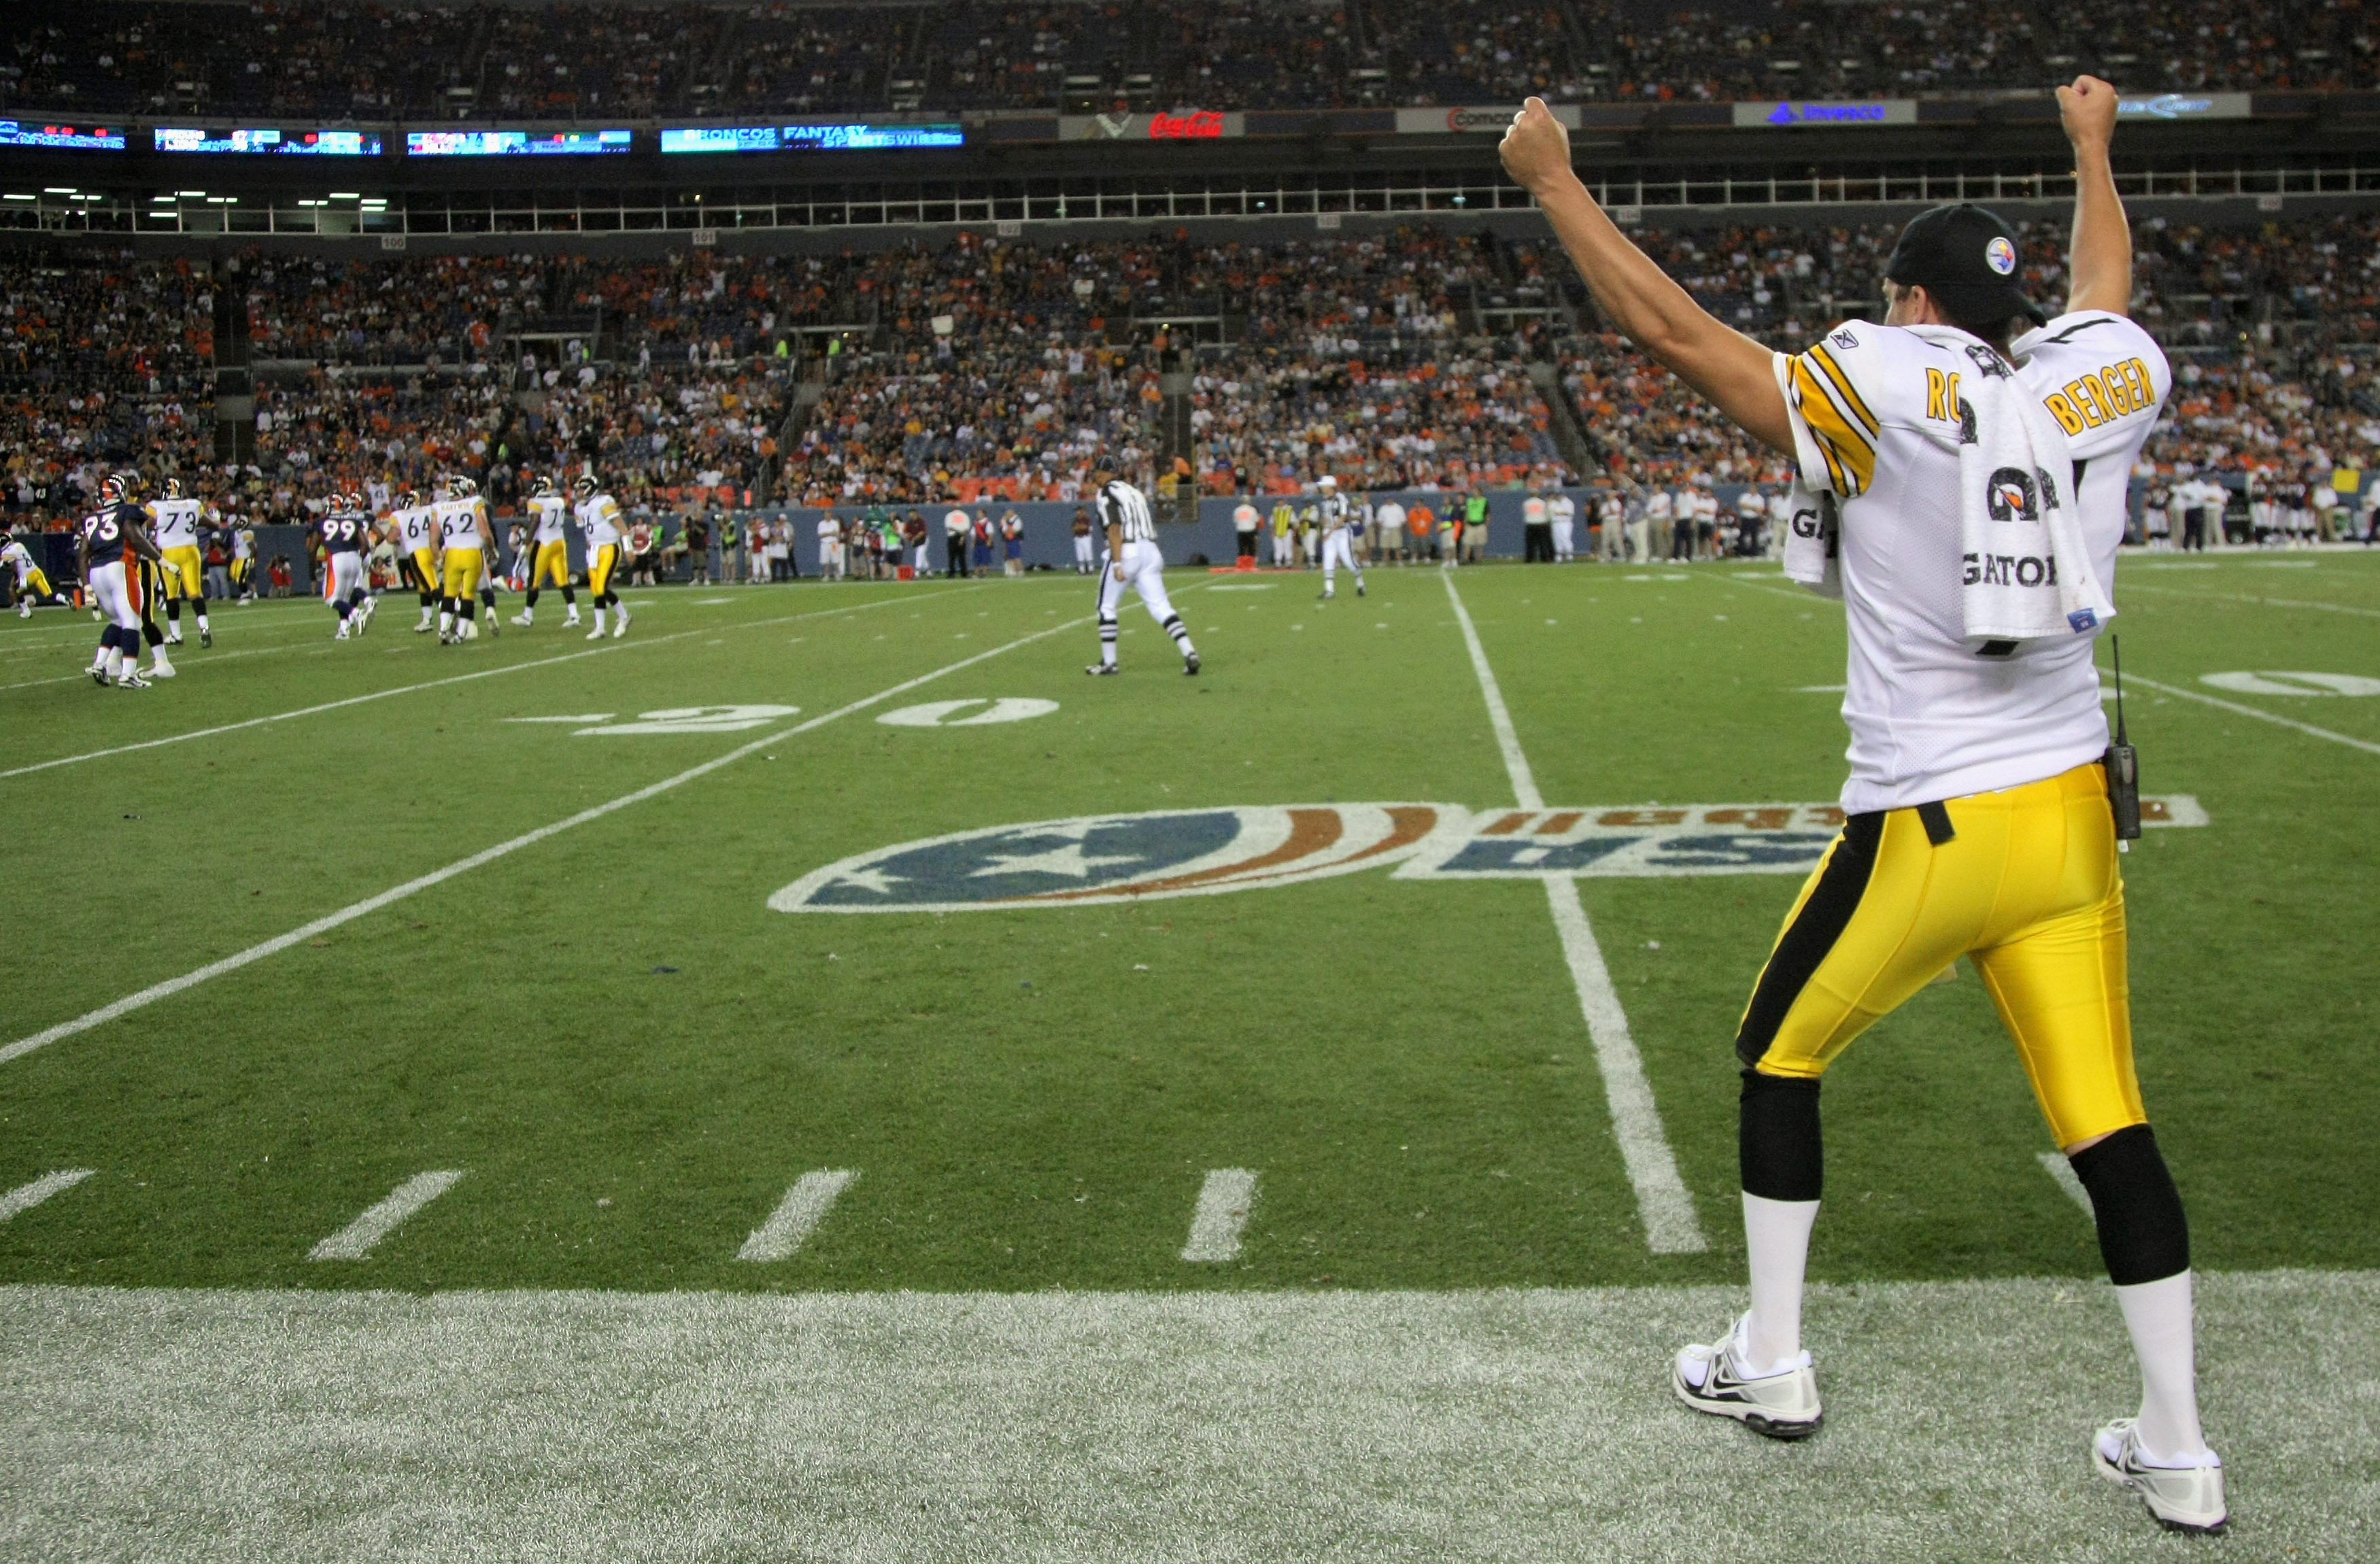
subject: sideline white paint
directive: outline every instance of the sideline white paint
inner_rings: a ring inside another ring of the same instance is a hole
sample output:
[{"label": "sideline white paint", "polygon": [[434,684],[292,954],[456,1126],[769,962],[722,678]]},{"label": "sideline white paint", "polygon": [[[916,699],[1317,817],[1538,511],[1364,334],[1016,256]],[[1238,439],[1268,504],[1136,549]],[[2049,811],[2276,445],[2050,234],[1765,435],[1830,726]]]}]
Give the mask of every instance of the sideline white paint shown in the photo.
[{"label": "sideline white paint", "polygon": [[2193,700],[2243,716],[2269,722],[2374,755],[2380,755],[2380,744],[2343,734],[2236,702],[2216,697],[2183,686],[2163,684],[2136,673],[2127,676],[2128,683],[2167,695]]},{"label": "sideline white paint", "polygon": [[[0,1441],[9,1452],[6,1532],[20,1557],[398,1560],[811,1559],[1059,1564],[1278,1564],[1290,1559],[1695,1564],[1715,1560],[2370,1564],[2375,1553],[2372,1429],[2380,1370],[2370,1346],[2380,1274],[2302,1271],[2196,1275],[2208,1431],[2235,1467],[2235,1536],[2198,1546],[2161,1534],[2137,1500],[2089,1474],[2090,1430],[2135,1408],[2140,1388],[2109,1287],[2097,1276],[1811,1286],[1803,1320],[1833,1417],[1816,1443],[1786,1449],[1678,1405],[1662,1382],[1667,1355],[1741,1312],[1740,1286],[1425,1291],[1208,1287],[1164,1292],[382,1291],[0,1287]],[[2325,1414],[2308,1415],[2305,1386],[2324,1387]]]},{"label": "sideline white paint", "polygon": [[0,1064],[111,1021],[208,980],[240,968],[544,840],[674,790],[781,742],[874,706],[941,677],[1089,622],[1079,617],[946,665],[789,728],[773,733],[679,773],[497,844],[177,977],[163,981],[79,1016],[0,1048]]},{"label": "sideline white paint", "polygon": [[2057,1151],[2045,1151],[2037,1154],[2039,1163],[2059,1188],[2086,1216],[2095,1222],[2095,1206],[2066,1156]]},{"label": "sideline white paint", "polygon": [[319,1242],[309,1254],[312,1261],[363,1260],[392,1231],[449,1190],[466,1175],[462,1170],[446,1170],[420,1172],[400,1185],[386,1197],[368,1209],[342,1231]]},{"label": "sideline white paint", "polygon": [[581,724],[608,721],[613,714],[610,712],[503,719],[504,722],[520,724]]},{"label": "sideline white paint", "polygon": [[[1683,1186],[1641,1057],[1572,879],[1552,874],[1545,881],[1549,906],[1594,1047],[1613,1129],[1635,1195],[1648,1246],[1654,1254],[1700,1254],[1708,1248],[1689,1192]],[[1517,801],[1524,809],[1545,807],[1481,643],[1450,572],[1441,576],[1464,637]]]},{"label": "sideline white paint", "polygon": [[74,1186],[93,1174],[94,1170],[77,1169],[56,1170],[0,1194],[0,1223],[5,1223],[21,1213]]},{"label": "sideline white paint", "polygon": [[787,1259],[799,1249],[843,1192],[858,1175],[854,1170],[819,1170],[803,1173],[764,1223],[750,1234],[735,1257],[740,1262],[767,1263]]},{"label": "sideline white paint", "polygon": [[1188,1241],[1181,1254],[1183,1261],[1194,1263],[1225,1263],[1240,1255],[1242,1234],[1253,1206],[1257,1181],[1257,1171],[1241,1169],[1217,1169],[1207,1172],[1196,1206]]},{"label": "sideline white paint", "polygon": [[[288,721],[429,689],[641,647],[656,646],[705,632],[684,631],[668,635],[611,643],[601,647],[400,686],[237,722],[37,763],[0,772],[3,779]],[[837,614],[854,613],[905,601],[912,602],[975,588],[970,588],[934,592],[917,599],[888,597],[875,601],[720,627],[739,630]]]}]

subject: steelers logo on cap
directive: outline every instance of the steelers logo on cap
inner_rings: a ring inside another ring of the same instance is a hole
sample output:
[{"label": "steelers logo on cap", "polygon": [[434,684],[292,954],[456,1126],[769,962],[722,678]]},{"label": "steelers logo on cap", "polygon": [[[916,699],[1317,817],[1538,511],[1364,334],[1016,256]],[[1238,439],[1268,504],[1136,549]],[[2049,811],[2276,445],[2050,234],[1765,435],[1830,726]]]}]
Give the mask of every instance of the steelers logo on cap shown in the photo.
[{"label": "steelers logo on cap", "polygon": [[1995,236],[1987,244],[1985,254],[1987,264],[1997,273],[2004,276],[2011,274],[2017,266],[2017,256],[2013,246],[2006,236]]}]

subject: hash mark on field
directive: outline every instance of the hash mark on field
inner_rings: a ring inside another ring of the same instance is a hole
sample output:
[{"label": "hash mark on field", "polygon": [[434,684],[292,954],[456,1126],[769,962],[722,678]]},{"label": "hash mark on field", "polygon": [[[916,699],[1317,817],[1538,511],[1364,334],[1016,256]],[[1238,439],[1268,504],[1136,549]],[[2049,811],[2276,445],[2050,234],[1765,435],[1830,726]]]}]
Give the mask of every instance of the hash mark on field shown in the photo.
[{"label": "hash mark on field", "polygon": [[1241,1252],[1241,1236],[1251,1209],[1257,1179],[1256,1171],[1241,1169],[1220,1169],[1208,1171],[1196,1204],[1188,1241],[1181,1254],[1183,1261],[1194,1263],[1224,1263],[1237,1258]]},{"label": "hash mark on field", "polygon": [[2060,1152],[2044,1151],[2037,1155],[2041,1165],[2066,1195],[2072,1200],[2082,1212],[2095,1223],[2095,1208],[2089,1194],[2073,1170],[2070,1159]]},{"label": "hash mark on field", "polygon": [[797,1252],[842,1193],[858,1176],[855,1170],[822,1170],[803,1173],[762,1226],[751,1232],[735,1258],[741,1262],[765,1263],[783,1260]]},{"label": "hash mark on field", "polygon": [[92,1176],[93,1170],[86,1168],[54,1171],[30,1182],[0,1194],[0,1223],[5,1223],[18,1215]]},{"label": "hash mark on field", "polygon": [[2132,683],[2165,695],[2191,699],[2243,716],[2266,721],[2372,754],[2380,755],[2380,744],[2347,735],[2240,703],[2213,697],[2184,687],[2163,684],[2135,673]]},{"label": "hash mark on field", "polygon": [[356,1218],[348,1227],[315,1244],[308,1256],[314,1261],[361,1260],[395,1229],[447,1191],[464,1176],[463,1170],[431,1170],[414,1176]]}]

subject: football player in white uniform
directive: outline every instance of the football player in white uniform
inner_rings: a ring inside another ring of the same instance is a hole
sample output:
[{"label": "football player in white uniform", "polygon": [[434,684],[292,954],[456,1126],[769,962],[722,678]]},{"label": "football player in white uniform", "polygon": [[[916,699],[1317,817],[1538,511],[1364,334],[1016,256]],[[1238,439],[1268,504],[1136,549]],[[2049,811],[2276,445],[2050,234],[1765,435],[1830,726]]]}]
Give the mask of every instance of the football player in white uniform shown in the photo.
[{"label": "football player in white uniform", "polygon": [[448,497],[433,504],[440,551],[441,606],[438,620],[441,644],[455,645],[477,637],[477,610],[480,585],[495,540],[474,479],[457,475],[444,480]]},{"label": "football player in white uniform", "polygon": [[1363,572],[1354,553],[1354,541],[1362,519],[1351,503],[1339,490],[1336,477],[1327,475],[1319,479],[1320,495],[1315,506],[1321,536],[1320,549],[1324,585],[1320,597],[1326,600],[1335,596],[1334,569],[1342,564],[1354,574],[1358,597],[1366,595]]},{"label": "football player in white uniform", "polygon": [[529,547],[532,552],[523,576],[526,595],[523,611],[513,618],[516,624],[529,627],[540,591],[549,581],[559,588],[566,603],[565,628],[576,627],[581,621],[569,571],[566,524],[569,503],[554,491],[552,480],[540,476],[527,504],[535,523]]},{"label": "football player in white uniform", "polygon": [[604,618],[607,607],[616,612],[616,622],[610,633],[614,639],[626,635],[631,614],[614,591],[614,583],[623,564],[625,552],[622,514],[612,495],[601,491],[594,474],[583,474],[575,483],[577,522],[584,534],[588,577],[593,607],[594,626],[586,638],[601,638],[605,633]]},{"label": "football player in white uniform", "polygon": [[185,496],[180,479],[168,478],[164,496],[145,506],[152,521],[152,534],[160,552],[159,565],[165,594],[168,623],[164,644],[181,645],[181,604],[186,598],[196,602],[196,621],[202,647],[212,647],[198,529],[204,502]]},{"label": "football player in white uniform", "polygon": [[1094,510],[1103,524],[1109,551],[1099,578],[1098,615],[1100,661],[1086,666],[1087,674],[1116,675],[1120,610],[1127,585],[1136,591],[1153,617],[1174,641],[1183,655],[1185,675],[1198,674],[1200,659],[1179,615],[1173,611],[1162,583],[1163,562],[1148,502],[1142,491],[1103,468],[1095,473]]},{"label": "football player in white uniform", "polygon": [[[2153,338],[2129,319],[2132,241],[2109,163],[2119,100],[2108,82],[2083,76],[2057,93],[2077,174],[2067,315],[2047,322],[2024,295],[2019,242],[2004,221],[1972,205],[1937,207],[1909,224],[1885,267],[1886,322],[1846,321],[1802,355],[1777,354],[1709,316],[1609,220],[1572,170],[1567,132],[1540,98],[1529,98],[1500,149],[1507,172],[1533,193],[1611,323],[1755,438],[1792,456],[1803,484],[1840,501],[1837,575],[1851,637],[1844,717],[1852,732],[1844,826],[1788,917],[1739,1025],[1741,1175],[1753,1305],[1718,1341],[1687,1346],[1672,1363],[1672,1389],[1684,1403],[1783,1439],[1816,1433],[1822,1411],[1799,1319],[1807,1245],[1822,1189],[1819,1079],[1842,1049],[1962,954],[1981,972],[2055,1137],[2085,1190],[2143,1384],[2139,1415],[2110,1422],[2090,1442],[2093,1465],[2174,1530],[2216,1532],[2228,1521],[2222,1464],[2205,1442],[2197,1408],[2189,1225],[2145,1112],[2132,1060],[2116,784],[2093,642],[2106,623],[2131,470],[2171,388],[2170,370]],[[2013,545],[2049,552],[1997,556],[1969,546],[1973,532],[2005,520]],[[1962,450],[2021,451],[2034,466],[1970,475]],[[2057,420],[2068,448],[2044,452],[2028,396]],[[1966,625],[2023,625],[2020,639]]]},{"label": "football player in white uniform", "polygon": [[7,567],[13,574],[12,588],[19,618],[30,618],[36,601],[52,599],[56,596],[45,574],[35,563],[29,550],[19,538],[9,536],[0,546],[0,564]]},{"label": "football player in white uniform", "polygon": [[437,558],[438,536],[435,505],[424,503],[418,492],[408,489],[397,497],[396,506],[385,519],[385,527],[396,552],[400,575],[417,593],[421,618],[413,630],[422,634],[436,628],[434,620],[442,596]]}]

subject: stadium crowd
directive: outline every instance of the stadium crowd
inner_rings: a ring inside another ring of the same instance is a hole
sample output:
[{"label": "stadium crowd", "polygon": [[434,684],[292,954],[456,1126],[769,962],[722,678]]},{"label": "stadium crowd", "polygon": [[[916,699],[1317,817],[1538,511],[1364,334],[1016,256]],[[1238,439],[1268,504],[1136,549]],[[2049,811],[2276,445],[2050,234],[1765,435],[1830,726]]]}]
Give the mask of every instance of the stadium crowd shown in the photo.
[{"label": "stadium crowd", "polygon": [[[110,467],[183,475],[247,515],[295,519],[346,484],[422,489],[442,471],[474,473],[502,514],[535,475],[593,460],[630,507],[674,512],[757,504],[1077,499],[1099,453],[1135,471],[1174,472],[1206,494],[1299,492],[1327,472],[1363,491],[1550,484],[1609,475],[1650,484],[1694,474],[1724,484],[1774,473],[1776,463],[1594,318],[1562,257],[1549,249],[1415,224],[1381,234],[1257,244],[1173,234],[1093,241],[981,238],[857,254],[607,262],[561,257],[319,259],[251,253],[211,277],[187,262],[63,257],[0,262],[0,501],[20,520],[64,524]],[[2169,346],[2177,389],[2144,460],[2166,483],[2253,471],[2289,481],[2380,457],[2380,220],[2366,215],[2210,230],[2140,223],[2136,313]],[[1840,317],[1876,313],[1888,227],[1686,228],[1642,236],[1652,255],[1705,303],[1764,342],[1798,347]],[[215,464],[208,380],[216,288],[243,294],[257,381],[254,452],[228,472]],[[2027,285],[2043,299],[2062,292],[2060,235],[2045,224],[2024,230]]]},{"label": "stadium crowd", "polygon": [[2285,6],[2277,0],[2114,0],[2086,11],[1999,0],[1898,0],[1864,6],[1814,0],[1678,7],[1655,18],[1621,0],[1220,0],[1179,13],[1103,0],[949,0],[915,6],[817,6],[789,3],[635,5],[211,4],[93,0],[71,8],[28,6],[0,25],[0,108],[97,114],[192,112],[365,117],[647,115],[901,109],[1282,108],[1508,102],[1531,91],[1566,101],[1725,100],[2000,93],[2010,81],[2051,82],[2088,69],[2131,91],[2371,88],[2380,46],[2354,0]]}]

